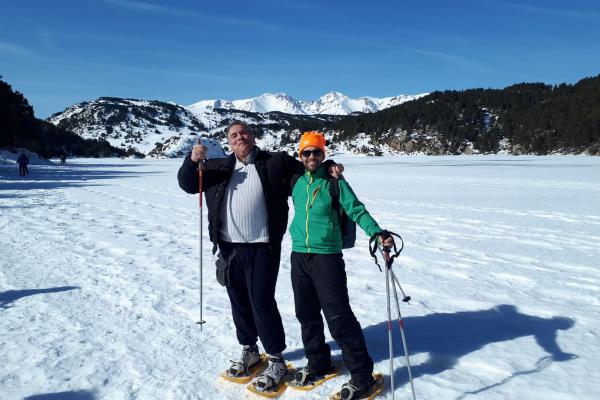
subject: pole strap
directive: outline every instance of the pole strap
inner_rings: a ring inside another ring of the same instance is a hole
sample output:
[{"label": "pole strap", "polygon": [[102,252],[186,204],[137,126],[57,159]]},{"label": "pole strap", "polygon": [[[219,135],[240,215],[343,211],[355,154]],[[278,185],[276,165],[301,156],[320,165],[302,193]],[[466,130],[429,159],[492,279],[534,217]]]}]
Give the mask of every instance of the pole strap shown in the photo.
[{"label": "pole strap", "polygon": [[[395,258],[399,256],[402,251],[404,247],[404,243],[401,236],[393,232],[385,230],[383,230],[370,237],[369,243],[369,251],[380,271],[382,271],[381,267],[378,262],[376,254],[378,250],[392,253],[386,265],[387,268],[391,268],[392,265]],[[380,237],[384,240],[390,237],[398,238],[400,243],[400,248],[398,248],[398,241],[394,239],[394,244],[392,248],[383,248],[382,241],[380,242]]]}]

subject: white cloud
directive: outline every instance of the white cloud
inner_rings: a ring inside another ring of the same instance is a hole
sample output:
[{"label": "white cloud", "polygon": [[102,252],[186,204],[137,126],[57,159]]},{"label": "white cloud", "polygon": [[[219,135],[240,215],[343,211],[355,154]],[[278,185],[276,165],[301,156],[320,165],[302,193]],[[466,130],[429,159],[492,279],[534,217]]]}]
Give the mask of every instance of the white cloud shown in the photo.
[{"label": "white cloud", "polygon": [[473,70],[481,71],[484,69],[473,60],[463,57],[447,53],[423,49],[407,47],[402,47],[406,50],[415,53],[424,55],[438,59],[443,61],[449,63],[467,68]]},{"label": "white cloud", "polygon": [[560,17],[587,20],[595,20],[600,19],[600,14],[595,12],[578,11],[574,10],[552,8],[535,6],[524,4],[519,4],[499,1],[489,0],[487,3],[497,5],[534,13],[552,15]]},{"label": "white cloud", "polygon": [[6,42],[0,41],[0,52],[5,53],[13,53],[13,54],[29,56],[33,55],[33,53],[29,50],[23,47],[19,46]]},{"label": "white cloud", "polygon": [[129,0],[104,0],[107,4],[142,12],[147,12],[167,14],[182,17],[187,17],[203,19],[218,23],[230,25],[247,26],[268,30],[275,30],[279,28],[273,25],[267,24],[260,21],[228,17],[220,17],[206,14],[193,10],[178,9],[156,4],[139,1]]}]

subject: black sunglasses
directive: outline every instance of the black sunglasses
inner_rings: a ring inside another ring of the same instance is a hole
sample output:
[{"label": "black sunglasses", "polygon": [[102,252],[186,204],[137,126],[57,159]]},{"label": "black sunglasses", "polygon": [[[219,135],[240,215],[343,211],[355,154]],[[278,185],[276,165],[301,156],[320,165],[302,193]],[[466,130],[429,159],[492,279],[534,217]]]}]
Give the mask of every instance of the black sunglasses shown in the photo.
[{"label": "black sunglasses", "polygon": [[316,150],[303,150],[301,154],[303,156],[301,157],[307,158],[313,155],[317,157],[319,157],[323,155],[323,154],[322,150],[318,149],[314,149]]}]

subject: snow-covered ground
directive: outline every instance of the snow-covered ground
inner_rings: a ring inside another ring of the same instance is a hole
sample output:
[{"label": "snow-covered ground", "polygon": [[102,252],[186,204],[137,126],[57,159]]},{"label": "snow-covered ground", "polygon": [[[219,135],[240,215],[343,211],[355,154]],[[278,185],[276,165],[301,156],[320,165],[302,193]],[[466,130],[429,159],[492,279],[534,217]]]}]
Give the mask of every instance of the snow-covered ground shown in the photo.
[{"label": "snow-covered ground", "polygon": [[[347,179],[381,225],[402,235],[406,244],[395,270],[405,290],[413,299],[410,305],[402,304],[418,399],[521,399],[594,400],[600,396],[600,157],[464,156],[460,157],[344,157]],[[0,164],[0,399],[236,399],[250,397],[244,387],[217,379],[218,375],[239,352],[226,293],[215,281],[211,248],[204,228],[204,329],[199,329],[198,230],[198,198],[180,191],[175,178],[181,160],[69,159],[67,166],[31,165],[29,177],[19,178],[14,164]],[[389,383],[384,274],[378,271],[367,251],[367,237],[359,231],[357,248],[345,251],[349,290],[353,308],[364,330],[371,355]],[[289,274],[290,242],[285,236],[277,294],[287,336],[286,359],[298,365],[304,364],[299,325],[294,315]],[[396,399],[411,399],[399,333],[395,330]],[[284,399],[323,399],[348,379],[347,372],[311,392],[286,391]],[[337,346],[333,345],[335,358],[341,360]],[[382,398],[392,398],[388,388]]]}]

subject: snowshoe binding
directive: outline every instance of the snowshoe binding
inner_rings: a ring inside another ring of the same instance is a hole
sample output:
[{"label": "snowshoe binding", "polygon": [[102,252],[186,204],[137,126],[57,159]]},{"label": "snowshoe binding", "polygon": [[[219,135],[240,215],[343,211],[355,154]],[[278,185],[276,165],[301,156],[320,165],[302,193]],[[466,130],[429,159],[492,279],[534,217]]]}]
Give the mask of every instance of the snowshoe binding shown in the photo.
[{"label": "snowshoe binding", "polygon": [[322,373],[313,371],[307,367],[303,367],[295,370],[292,379],[285,384],[290,387],[299,390],[304,390],[306,391],[311,390],[328,380],[338,375],[338,368],[331,366],[329,369]]},{"label": "snowshoe binding", "polygon": [[268,367],[252,381],[247,387],[250,391],[260,396],[270,398],[279,397],[285,391],[286,387],[285,381],[288,376],[288,370],[292,365],[286,365],[283,359],[271,356],[269,359]]},{"label": "snowshoe binding", "polygon": [[251,380],[267,366],[267,354],[259,354],[257,346],[253,346],[244,346],[239,360],[231,360],[231,364],[229,368],[220,375],[224,379],[233,382],[243,384],[250,382]]},{"label": "snowshoe binding", "polygon": [[330,400],[351,400],[366,399],[370,400],[373,399],[381,393],[384,387],[383,374],[381,373],[373,373],[373,379],[370,383],[358,382],[351,380],[343,385],[340,391],[333,394],[330,398]]}]

